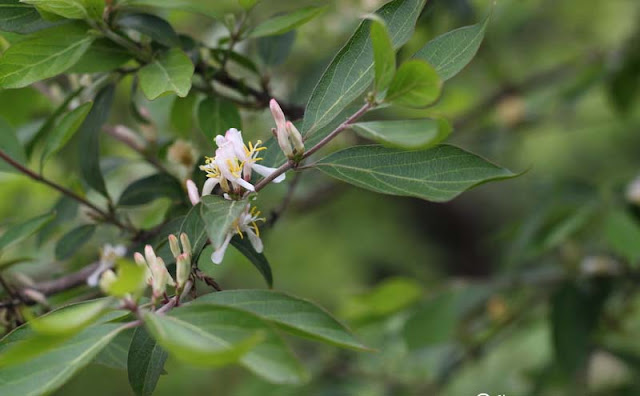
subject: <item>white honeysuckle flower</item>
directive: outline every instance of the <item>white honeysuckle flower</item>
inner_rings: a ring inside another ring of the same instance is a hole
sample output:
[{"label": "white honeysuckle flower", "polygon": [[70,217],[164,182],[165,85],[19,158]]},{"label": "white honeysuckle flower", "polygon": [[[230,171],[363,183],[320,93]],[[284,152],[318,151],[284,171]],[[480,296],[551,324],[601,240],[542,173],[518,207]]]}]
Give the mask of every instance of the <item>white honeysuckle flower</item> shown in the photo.
[{"label": "white honeysuckle flower", "polygon": [[232,238],[237,234],[242,238],[244,238],[245,233],[256,252],[261,253],[263,250],[263,244],[260,238],[259,228],[256,223],[259,221],[264,221],[265,219],[260,217],[260,211],[248,204],[245,211],[235,220],[234,226],[230,232],[227,235],[221,246],[220,246],[212,253],[211,258],[212,262],[219,265],[222,261],[227,248]]},{"label": "white honeysuckle flower", "polygon": [[97,286],[101,274],[105,271],[112,268],[118,258],[123,257],[126,253],[126,247],[120,244],[114,246],[110,244],[105,244],[101,250],[101,253],[98,267],[91,273],[87,279],[87,284],[92,287]]}]

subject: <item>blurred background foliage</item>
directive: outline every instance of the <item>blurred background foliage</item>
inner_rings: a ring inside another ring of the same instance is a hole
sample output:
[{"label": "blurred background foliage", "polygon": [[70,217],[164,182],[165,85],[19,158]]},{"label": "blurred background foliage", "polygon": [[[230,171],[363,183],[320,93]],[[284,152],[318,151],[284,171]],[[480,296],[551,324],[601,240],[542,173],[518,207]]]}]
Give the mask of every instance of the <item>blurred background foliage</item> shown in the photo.
[{"label": "blurred background foliage", "polygon": [[[352,327],[361,340],[377,352],[361,353],[296,341],[295,351],[314,376],[305,387],[271,386],[238,367],[211,371],[191,369],[169,358],[156,395],[428,395],[504,394],[533,395],[633,395],[640,394],[640,349],[636,338],[640,327],[639,265],[640,261],[640,187],[632,182],[640,176],[640,4],[634,0],[587,2],[576,0],[499,0],[496,5],[482,47],[470,67],[448,83],[438,104],[427,111],[383,109],[375,117],[439,115],[449,118],[455,126],[450,141],[524,174],[516,179],[482,186],[445,205],[378,195],[340,184],[316,173],[303,175],[289,208],[265,237],[266,254],[273,265],[276,288],[320,303]],[[342,0],[329,2],[328,12],[293,33],[238,50],[259,61],[276,95],[302,105],[326,65],[355,28],[361,15],[376,9],[383,0]],[[35,238],[30,249],[14,248],[6,257],[35,256],[35,260],[10,269],[42,280],[86,264],[95,257],[97,246],[117,239],[117,234],[101,228],[71,261],[52,261],[56,240],[80,223],[86,214],[48,189],[16,174],[2,173],[0,226],[58,207],[56,220]],[[137,124],[130,114],[127,84],[120,84],[111,121],[128,125],[165,145],[176,138],[195,139],[202,155],[211,153],[190,117],[182,117],[173,95],[150,102],[135,98],[152,113],[153,127]],[[413,37],[399,55],[402,60],[436,35],[480,20],[492,6],[489,0],[429,0]],[[53,108],[48,97],[33,87],[0,92],[0,116],[26,140]],[[102,146],[109,190],[116,197],[131,182],[154,171],[126,147],[105,137]],[[130,394],[126,372],[93,364],[55,394]],[[231,252],[221,267],[204,260],[200,266],[226,289],[264,287],[259,275],[238,252]],[[220,22],[176,10],[165,15],[178,30],[214,45],[225,32]],[[49,177],[72,185],[75,148],[71,145],[44,170]],[[242,131],[251,138],[267,138],[270,122],[266,111],[242,111]],[[170,202],[160,200],[129,211],[136,223],[151,226],[160,222]],[[257,19],[318,1],[264,1],[252,13]],[[288,187],[279,184],[261,193],[263,212],[278,206]],[[346,133],[333,146],[338,147],[358,138]],[[2,34],[5,45],[16,37]]]}]

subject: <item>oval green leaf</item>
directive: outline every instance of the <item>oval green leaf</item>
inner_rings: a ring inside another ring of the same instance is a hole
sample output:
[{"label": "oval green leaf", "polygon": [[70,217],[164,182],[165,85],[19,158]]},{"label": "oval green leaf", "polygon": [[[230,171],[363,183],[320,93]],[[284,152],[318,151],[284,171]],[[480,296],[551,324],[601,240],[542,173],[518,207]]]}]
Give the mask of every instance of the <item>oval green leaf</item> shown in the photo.
[{"label": "oval green leaf", "polygon": [[0,237],[0,252],[7,247],[24,239],[34,234],[49,222],[56,216],[54,212],[41,215],[19,224],[11,225]]},{"label": "oval green leaf", "polygon": [[370,34],[373,50],[375,73],[374,85],[376,92],[381,92],[387,89],[394,76],[396,68],[396,62],[395,51],[387,28],[383,20],[378,17],[376,17],[371,20]]},{"label": "oval green leaf", "polygon": [[242,129],[241,122],[241,118],[237,108],[233,103],[217,97],[208,97],[198,104],[197,116],[200,129],[207,138],[211,145],[213,144],[215,135],[222,134],[230,128]]},{"label": "oval green leaf", "polygon": [[354,124],[351,127],[362,137],[373,140],[387,147],[409,149],[413,150],[429,148],[441,142],[448,137],[451,132],[451,126],[447,120],[443,119],[415,119],[413,120],[381,121],[362,122]]},{"label": "oval green leaf", "polygon": [[422,108],[431,104],[437,100],[440,95],[442,87],[442,81],[433,67],[426,62],[421,60],[409,60],[400,66],[391,82],[385,98],[385,101],[402,106],[417,108]]},{"label": "oval green leaf", "polygon": [[163,173],[159,173],[135,181],[127,187],[121,195],[118,202],[118,206],[133,206],[146,204],[158,198],[168,198],[174,201],[180,201],[184,199],[185,193],[180,183],[172,176]]},{"label": "oval green leaf", "polygon": [[256,252],[251,243],[246,238],[244,239],[236,235],[231,240],[231,245],[246,257],[256,268],[264,278],[269,288],[273,288],[273,277],[270,264],[264,254]]},{"label": "oval green leaf", "polygon": [[29,321],[30,326],[38,333],[53,336],[59,336],[73,334],[92,324],[98,318],[108,311],[109,307],[114,301],[108,298],[103,298],[89,302],[75,305],[35,318]]},{"label": "oval green leaf", "polygon": [[168,47],[174,47],[180,45],[179,37],[171,25],[165,20],[155,15],[144,13],[128,13],[119,15],[115,21],[115,24],[121,28],[133,30],[148,36],[155,41]]},{"label": "oval green leaf", "polygon": [[254,38],[277,35],[286,33],[302,25],[323,13],[326,9],[326,7],[306,7],[284,15],[277,16],[263,22],[254,28],[249,34],[249,38]]},{"label": "oval green leaf", "polygon": [[73,229],[61,237],[57,244],[56,243],[55,254],[56,260],[64,260],[70,257],[79,249],[90,240],[94,233],[96,228],[95,224],[85,224]]},{"label": "oval green leaf", "polygon": [[205,224],[205,229],[213,247],[216,249],[222,245],[227,235],[234,229],[236,221],[242,212],[246,209],[247,203],[246,201],[227,200],[219,196],[209,195],[202,198],[202,204],[200,213],[201,217]]},{"label": "oval green leaf", "polygon": [[158,345],[155,339],[150,336],[144,327],[138,327],[135,332],[129,348],[127,363],[128,378],[132,389],[137,395],[144,396],[148,396],[152,395],[160,376],[164,369],[164,364],[169,354]]},{"label": "oval green leaf", "polygon": [[12,32],[14,33],[27,34],[31,33],[54,26],[55,24],[44,20],[35,8],[29,5],[23,3],[18,0],[0,0],[0,31]]},{"label": "oval green leaf", "polygon": [[153,100],[166,93],[174,93],[180,97],[186,97],[190,90],[191,86],[191,80],[194,70],[194,66],[189,57],[181,49],[173,48],[161,55],[156,59],[142,68],[139,72],[140,86],[147,99]]}]

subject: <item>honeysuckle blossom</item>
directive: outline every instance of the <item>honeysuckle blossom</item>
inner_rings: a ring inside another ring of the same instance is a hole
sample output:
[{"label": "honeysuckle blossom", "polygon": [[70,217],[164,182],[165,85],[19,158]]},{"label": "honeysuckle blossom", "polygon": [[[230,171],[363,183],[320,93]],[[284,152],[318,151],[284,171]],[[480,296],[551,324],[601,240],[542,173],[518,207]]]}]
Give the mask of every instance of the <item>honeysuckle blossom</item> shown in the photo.
[{"label": "honeysuckle blossom", "polygon": [[290,159],[293,159],[297,156],[304,154],[304,146],[302,136],[293,123],[287,121],[283,111],[275,99],[271,99],[270,104],[270,109],[273,117],[276,124],[275,133],[276,138],[279,145],[284,154]]},{"label": "honeysuckle blossom", "polygon": [[226,236],[221,246],[217,247],[211,256],[212,262],[219,265],[222,261],[227,248],[232,238],[237,234],[242,238],[246,235],[256,252],[261,253],[263,250],[263,244],[260,238],[260,233],[257,224],[258,221],[264,221],[264,218],[260,218],[260,212],[254,207],[247,205],[246,209],[235,221],[234,227],[231,230]]},{"label": "honeysuckle blossom", "polygon": [[117,259],[124,256],[126,253],[126,247],[122,245],[117,245],[105,244],[102,248],[98,267],[87,279],[87,284],[92,287],[97,286],[101,275],[103,272],[113,267]]},{"label": "honeysuckle blossom", "polygon": [[[207,173],[207,180],[202,189],[202,196],[209,195],[215,187],[219,184],[226,193],[238,193],[240,188],[250,191],[255,191],[254,186],[249,182],[253,171],[265,177],[273,173],[276,169],[256,164],[262,158],[258,157],[259,152],[267,148],[261,146],[261,141],[257,141],[254,146],[250,141],[247,147],[244,143],[241,132],[232,127],[223,135],[216,136],[215,140],[218,147],[213,158],[206,158],[206,164],[199,168]],[[278,183],[284,180],[284,174],[277,177],[274,182]]]}]

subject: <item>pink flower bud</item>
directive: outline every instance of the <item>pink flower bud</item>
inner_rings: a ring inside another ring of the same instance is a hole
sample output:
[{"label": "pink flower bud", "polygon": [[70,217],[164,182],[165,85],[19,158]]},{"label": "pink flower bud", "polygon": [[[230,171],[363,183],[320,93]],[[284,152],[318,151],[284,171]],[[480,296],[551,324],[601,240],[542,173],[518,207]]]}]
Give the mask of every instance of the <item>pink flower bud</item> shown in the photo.
[{"label": "pink flower bud", "polygon": [[278,130],[279,129],[285,129],[285,125],[286,119],[284,114],[281,108],[275,99],[271,99],[270,102],[270,109],[276,124]]},{"label": "pink flower bud", "polygon": [[200,201],[200,197],[197,186],[196,187],[195,183],[190,179],[186,181],[186,185],[189,198],[191,202],[194,206],[198,204]]},{"label": "pink flower bud", "polygon": [[177,257],[176,268],[176,282],[179,288],[183,288],[190,275],[191,269],[191,257],[188,253],[184,253]]},{"label": "pink flower bud", "polygon": [[300,154],[304,153],[305,149],[302,136],[298,130],[292,122],[288,121],[286,123],[286,129],[296,151],[296,154],[300,155]]}]

